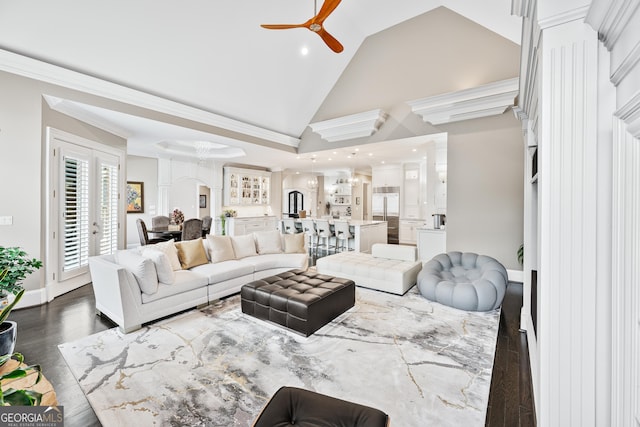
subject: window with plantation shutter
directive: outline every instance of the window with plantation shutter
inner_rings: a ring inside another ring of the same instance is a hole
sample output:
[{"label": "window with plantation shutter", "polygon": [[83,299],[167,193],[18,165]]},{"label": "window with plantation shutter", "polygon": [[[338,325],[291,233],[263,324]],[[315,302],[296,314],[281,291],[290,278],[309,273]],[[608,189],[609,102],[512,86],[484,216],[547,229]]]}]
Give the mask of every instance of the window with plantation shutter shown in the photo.
[{"label": "window with plantation shutter", "polygon": [[78,156],[64,156],[64,170],[62,220],[63,233],[62,238],[62,273],[82,268],[88,264],[89,250],[89,161]]},{"label": "window with plantation shutter", "polygon": [[117,250],[118,238],[118,198],[119,194],[118,187],[118,168],[117,164],[111,164],[105,161],[99,161],[99,197],[100,201],[99,206],[99,221],[102,226],[102,232],[100,235],[98,246],[98,254],[103,255],[112,254]]},{"label": "window with plantation shutter", "polygon": [[122,244],[125,236],[121,225],[124,218],[122,191],[124,186],[120,166],[127,153],[122,149],[98,143],[57,129],[47,128],[47,140],[49,156],[46,165],[47,170],[46,193],[47,228],[45,235],[47,250],[46,262],[47,270],[47,294],[54,297],[91,282],[89,267],[89,259],[94,256],[113,254]]}]

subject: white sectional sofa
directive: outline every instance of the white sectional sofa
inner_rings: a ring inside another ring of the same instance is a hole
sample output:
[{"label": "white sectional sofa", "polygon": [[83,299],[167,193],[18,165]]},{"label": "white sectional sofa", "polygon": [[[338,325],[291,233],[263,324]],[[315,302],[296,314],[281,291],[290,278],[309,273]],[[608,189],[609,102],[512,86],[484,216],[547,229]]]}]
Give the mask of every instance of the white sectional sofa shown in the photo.
[{"label": "white sectional sofa", "polygon": [[373,244],[371,254],[355,252],[344,252],[318,259],[316,263],[318,272],[320,273],[353,280],[359,286],[392,293],[402,295],[416,284],[417,276],[422,268],[422,262],[417,259],[417,247],[386,244]]},{"label": "white sectional sofa", "polygon": [[304,247],[303,235],[282,235],[276,230],[235,237],[223,236],[210,236],[206,238],[183,242],[167,242],[119,251],[112,255],[99,256],[90,258],[89,263],[96,303],[96,310],[116,323],[123,332],[127,333],[140,328],[142,324],[191,308],[207,304],[211,301],[239,292],[242,285],[255,280],[293,269],[307,269],[308,257]]}]

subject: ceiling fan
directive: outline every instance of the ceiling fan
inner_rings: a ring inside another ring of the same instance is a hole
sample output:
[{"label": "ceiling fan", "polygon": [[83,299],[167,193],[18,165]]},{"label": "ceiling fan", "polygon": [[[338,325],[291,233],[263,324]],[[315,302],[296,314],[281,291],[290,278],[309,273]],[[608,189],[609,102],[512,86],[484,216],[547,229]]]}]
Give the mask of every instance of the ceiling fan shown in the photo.
[{"label": "ceiling fan", "polygon": [[262,24],[261,27],[268,29],[281,29],[302,28],[306,28],[316,33],[320,36],[330,49],[337,53],[342,52],[344,48],[341,43],[326,31],[323,26],[324,21],[334,10],[340,4],[341,0],[325,0],[319,12],[317,12],[317,0],[314,0],[314,12],[315,16],[301,24]]}]

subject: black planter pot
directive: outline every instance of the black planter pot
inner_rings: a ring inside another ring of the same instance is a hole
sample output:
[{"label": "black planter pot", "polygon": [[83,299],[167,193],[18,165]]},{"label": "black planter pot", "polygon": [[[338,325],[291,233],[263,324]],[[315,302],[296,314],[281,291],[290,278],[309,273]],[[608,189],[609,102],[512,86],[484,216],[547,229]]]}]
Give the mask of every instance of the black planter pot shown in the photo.
[{"label": "black planter pot", "polygon": [[17,323],[13,321],[4,321],[0,326],[0,355],[12,354],[14,350],[17,336]]}]

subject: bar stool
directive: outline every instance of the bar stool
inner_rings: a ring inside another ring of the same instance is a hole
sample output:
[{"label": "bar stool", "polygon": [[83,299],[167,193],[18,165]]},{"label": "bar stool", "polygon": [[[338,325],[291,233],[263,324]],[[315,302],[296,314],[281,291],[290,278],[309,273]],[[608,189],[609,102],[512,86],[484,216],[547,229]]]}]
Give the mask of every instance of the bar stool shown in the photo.
[{"label": "bar stool", "polygon": [[318,235],[314,221],[310,218],[303,218],[301,220],[303,231],[307,239],[307,246],[310,254],[315,254],[317,257],[317,251]]},{"label": "bar stool", "polygon": [[350,233],[349,223],[346,221],[334,221],[334,230],[337,241],[336,246],[336,252],[349,251],[353,250],[350,246],[348,242],[354,240],[354,236]]},{"label": "bar stool", "polygon": [[286,218],[282,220],[283,227],[282,232],[284,234],[297,234],[298,232],[297,228],[296,227],[294,219],[290,218]]},{"label": "bar stool", "polygon": [[317,231],[318,238],[318,242],[317,246],[316,253],[321,249],[325,250],[327,255],[328,255],[332,247],[335,253],[336,246],[331,244],[331,239],[333,238],[335,242],[335,235],[331,228],[328,220],[324,219],[316,219],[315,223]]}]

